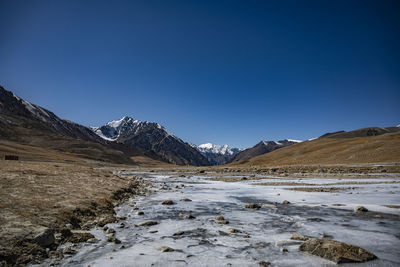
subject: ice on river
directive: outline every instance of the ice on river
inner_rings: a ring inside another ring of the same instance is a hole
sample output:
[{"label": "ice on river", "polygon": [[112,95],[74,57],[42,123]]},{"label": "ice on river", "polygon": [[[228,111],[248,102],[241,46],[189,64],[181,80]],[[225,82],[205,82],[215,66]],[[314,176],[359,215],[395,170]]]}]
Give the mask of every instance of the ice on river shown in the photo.
[{"label": "ice on river", "polygon": [[[147,174],[147,179],[153,180],[157,187],[169,187],[169,190],[162,190],[149,196],[136,199],[136,206],[144,215],[136,215],[137,210],[127,204],[118,208],[118,216],[128,216],[124,228],[118,228],[118,223],[108,225],[116,230],[116,237],[123,243],[115,244],[107,242],[103,230],[95,229],[91,232],[102,241],[95,244],[83,244],[76,254],[62,260],[61,266],[193,266],[259,266],[257,262],[262,261],[269,262],[274,266],[336,266],[333,262],[298,251],[301,242],[290,240],[291,234],[295,232],[316,237],[328,237],[365,248],[378,256],[379,260],[358,264],[346,264],[342,266],[400,266],[400,226],[397,215],[400,210],[386,208],[382,205],[400,203],[400,190],[398,184],[360,185],[350,185],[356,189],[334,193],[301,192],[286,190],[287,186],[258,186],[253,183],[270,182],[268,178],[264,180],[236,182],[232,183],[206,180],[200,177],[171,178],[168,174],[163,175]],[[351,210],[357,205],[362,205],[373,211],[384,212],[378,216],[359,216]],[[304,179],[298,182],[325,184],[339,181],[334,179]],[[269,204],[258,210],[249,210],[242,207],[247,203]],[[156,220],[159,224],[148,227],[136,226],[144,220]],[[220,214],[224,217],[230,224],[219,224],[212,219]],[[175,252],[162,252],[157,249],[162,246],[172,247]],[[186,215],[191,214],[197,218],[190,220],[179,217],[179,213]],[[162,200],[170,199],[174,201],[175,205],[161,205]],[[238,233],[226,234],[229,228],[238,229]],[[290,205],[279,204],[284,200],[291,201]],[[179,201],[184,198],[190,198],[191,202]],[[332,204],[344,204],[336,207]],[[282,252],[285,247],[289,252]]]}]

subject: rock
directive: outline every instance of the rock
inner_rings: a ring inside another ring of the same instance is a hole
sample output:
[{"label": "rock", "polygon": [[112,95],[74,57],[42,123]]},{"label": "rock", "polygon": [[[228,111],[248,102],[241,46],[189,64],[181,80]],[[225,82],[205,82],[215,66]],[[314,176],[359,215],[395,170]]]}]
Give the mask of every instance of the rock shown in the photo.
[{"label": "rock", "polygon": [[314,222],[319,222],[323,221],[323,219],[316,217],[312,218],[307,218],[307,221]]},{"label": "rock", "polygon": [[226,219],[222,216],[216,216],[214,219],[217,223],[222,224],[229,224],[229,221],[225,220]]},{"label": "rock", "polygon": [[333,240],[314,238],[310,238],[302,244],[299,248],[299,250],[330,260],[336,263],[342,263],[363,262],[372,260],[377,258],[375,255],[368,251],[359,247],[352,245]]},{"label": "rock", "polygon": [[113,236],[109,237],[108,237],[107,241],[110,242],[114,243],[115,244],[119,244],[122,242],[120,240]]},{"label": "rock", "polygon": [[140,215],[138,216],[144,215],[144,212],[143,211],[140,211],[136,212],[136,215]]},{"label": "rock", "polygon": [[176,204],[171,200],[165,200],[160,204],[165,205],[171,205]]},{"label": "rock", "polygon": [[34,241],[39,245],[44,248],[49,247],[55,243],[55,237],[53,231],[50,229],[48,228],[43,231],[43,232],[39,234],[34,237]]},{"label": "rock", "polygon": [[115,230],[112,228],[108,228],[106,232],[107,234],[114,233],[115,233]]},{"label": "rock", "polygon": [[306,241],[310,238],[309,237],[305,236],[302,235],[297,233],[293,233],[291,237],[292,240],[297,240]]},{"label": "rock", "polygon": [[248,203],[250,204],[246,204],[244,207],[247,209],[260,209],[261,207],[262,206],[256,203]]},{"label": "rock", "polygon": [[174,232],[173,236],[180,236],[184,234],[186,232],[184,231],[180,231],[175,233]]},{"label": "rock", "polygon": [[67,254],[71,255],[76,253],[77,252],[73,249],[72,248],[71,246],[66,246],[68,247],[65,247],[62,251],[63,254]]},{"label": "rock", "polygon": [[107,231],[109,227],[108,226],[104,226],[103,229],[103,231]]},{"label": "rock", "polygon": [[159,251],[164,252],[172,252],[176,251],[172,248],[167,246],[162,246],[158,248]]},{"label": "rock", "polygon": [[192,200],[188,198],[183,198],[185,199],[181,199],[180,201],[187,202],[191,202]]},{"label": "rock", "polygon": [[109,223],[114,223],[116,220],[115,216],[110,216],[105,218],[104,218],[100,220],[99,221],[97,224],[99,227],[102,227]]},{"label": "rock", "polygon": [[286,200],[285,200],[281,203],[284,205],[292,204],[288,201]]},{"label": "rock", "polygon": [[89,239],[94,238],[95,238],[92,234],[85,232],[74,232],[73,235],[68,238],[67,241],[72,243],[76,243],[87,242]]},{"label": "rock", "polygon": [[240,233],[243,232],[239,230],[234,228],[229,228],[228,227],[227,232],[232,233]]},{"label": "rock", "polygon": [[266,267],[271,265],[271,263],[270,262],[262,261],[258,261],[257,264],[263,267]]},{"label": "rock", "polygon": [[73,235],[72,234],[71,230],[67,228],[63,228],[62,230],[61,228],[60,234],[61,232],[61,236],[64,240],[65,239],[69,237]]},{"label": "rock", "polygon": [[358,206],[354,208],[354,211],[357,212],[368,212],[368,209],[362,206]]},{"label": "rock", "polygon": [[287,248],[283,248],[282,251],[283,252],[285,253],[289,251],[288,250]]},{"label": "rock", "polygon": [[152,220],[148,220],[143,222],[142,222],[137,225],[140,226],[151,226],[156,225],[159,223],[156,221]]},{"label": "rock", "polygon": [[180,213],[177,215],[181,218],[186,219],[194,219],[197,218],[190,213],[189,215],[185,215],[181,213]]},{"label": "rock", "polygon": [[229,233],[222,231],[219,230],[218,233],[222,236],[229,236]]},{"label": "rock", "polygon": [[243,235],[243,238],[249,238],[251,237],[247,234]]},{"label": "rock", "polygon": [[157,230],[152,230],[147,232],[151,233],[157,233],[159,231]]}]

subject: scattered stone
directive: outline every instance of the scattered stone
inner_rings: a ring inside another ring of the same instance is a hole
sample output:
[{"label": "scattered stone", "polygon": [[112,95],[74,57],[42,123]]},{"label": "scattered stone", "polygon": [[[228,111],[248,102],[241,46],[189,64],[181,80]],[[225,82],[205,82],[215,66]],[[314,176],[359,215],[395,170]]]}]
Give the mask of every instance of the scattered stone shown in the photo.
[{"label": "scattered stone", "polygon": [[125,223],[121,223],[118,227],[119,228],[125,228]]},{"label": "scattered stone", "polygon": [[323,219],[316,217],[312,218],[307,218],[307,221],[314,222],[319,222],[323,221]]},{"label": "scattered stone", "polygon": [[172,248],[167,246],[162,246],[158,248],[159,251],[164,252],[172,252],[176,251]]},{"label": "scattered stone", "polygon": [[181,199],[180,201],[187,202],[191,202],[192,200],[188,198],[183,198],[185,199]]},{"label": "scattered stone", "polygon": [[345,206],[345,204],[335,203],[337,204],[332,204],[332,206]]},{"label": "scattered stone", "polygon": [[119,244],[122,242],[120,240],[113,236],[109,237],[108,237],[107,241],[110,242],[114,243],[115,244]]},{"label": "scattered stone", "polygon": [[354,211],[357,212],[368,212],[368,209],[362,206],[358,206],[354,208]]},{"label": "scattered stone", "polygon": [[377,258],[375,255],[368,251],[359,247],[352,245],[333,240],[314,238],[310,238],[302,244],[299,248],[299,250],[330,260],[338,264],[342,263],[363,262],[372,260]]},{"label": "scattered stone", "polygon": [[50,229],[48,228],[43,231],[43,232],[39,234],[34,237],[34,241],[39,245],[44,248],[49,247],[55,243],[55,239],[53,231]]},{"label": "scattered stone", "polygon": [[270,262],[262,261],[258,261],[257,264],[263,267],[266,267],[271,265],[271,263]]},{"label": "scattered stone", "polygon": [[229,224],[229,221],[225,220],[226,219],[222,216],[216,216],[214,219],[217,223],[222,224]]},{"label": "scattered stone", "polygon": [[181,218],[186,219],[194,219],[197,218],[190,213],[189,215],[185,215],[181,213],[180,213],[177,215]]},{"label": "scattered stone", "polygon": [[147,232],[151,233],[157,233],[159,231],[157,230],[152,230]]},{"label": "scattered stone", "polygon": [[136,212],[136,215],[140,215],[138,216],[144,215],[144,212],[143,211],[140,211]]},{"label": "scattered stone", "polygon": [[219,230],[218,233],[222,236],[229,236],[229,233],[222,231]]},{"label": "scattered stone", "polygon": [[171,205],[176,204],[171,200],[165,200],[160,204],[165,205]]},{"label": "scattered stone", "polygon": [[63,248],[62,252],[63,254],[67,254],[71,255],[76,253],[77,252],[73,249],[72,248],[71,246],[66,246],[68,247]]},{"label": "scattered stone", "polygon": [[109,227],[108,226],[104,226],[103,229],[103,231],[107,231]]},{"label": "scattered stone", "polygon": [[114,233],[115,233],[115,230],[112,228],[108,228],[106,232],[107,234]]},{"label": "scattered stone", "polygon": [[288,251],[288,249],[287,248],[284,248],[283,247],[282,252],[287,253]]},{"label": "scattered stone", "polygon": [[282,202],[283,205],[287,205],[292,203],[286,200],[285,200]]},{"label": "scattered stone", "polygon": [[151,226],[156,225],[159,223],[156,221],[152,220],[148,220],[143,222],[142,222],[137,225],[140,226]]},{"label": "scattered stone", "polygon": [[110,223],[114,223],[116,220],[115,216],[112,215],[112,216],[107,217],[100,220],[98,220],[100,221],[96,224],[100,227],[106,226],[105,225]]},{"label": "scattered stone", "polygon": [[200,170],[199,173],[205,173],[205,170]]},{"label": "scattered stone", "polygon": [[246,234],[242,237],[245,238],[249,238],[251,237],[247,234]]},{"label": "scattered stone", "polygon": [[306,241],[310,238],[309,237],[305,236],[302,235],[297,233],[293,233],[291,237],[292,240],[297,240]]},{"label": "scattered stone", "polygon": [[240,233],[243,232],[239,230],[234,228],[229,228],[228,227],[227,232],[232,233]]},{"label": "scattered stone", "polygon": [[63,228],[62,230],[61,228],[60,234],[61,232],[61,236],[64,240],[65,239],[69,237],[73,235],[72,234],[71,230],[67,228]]},{"label": "scattered stone", "polygon": [[261,208],[262,207],[258,204],[256,203],[248,203],[250,204],[246,204],[244,207],[247,209],[257,209],[257,210]]},{"label": "scattered stone", "polygon": [[174,232],[173,236],[180,236],[184,234],[186,232],[184,231],[180,231],[175,233]]},{"label": "scattered stone", "polygon": [[78,243],[87,242],[89,239],[94,238],[96,238],[91,233],[85,232],[74,232],[73,235],[68,238],[67,241],[73,243]]}]

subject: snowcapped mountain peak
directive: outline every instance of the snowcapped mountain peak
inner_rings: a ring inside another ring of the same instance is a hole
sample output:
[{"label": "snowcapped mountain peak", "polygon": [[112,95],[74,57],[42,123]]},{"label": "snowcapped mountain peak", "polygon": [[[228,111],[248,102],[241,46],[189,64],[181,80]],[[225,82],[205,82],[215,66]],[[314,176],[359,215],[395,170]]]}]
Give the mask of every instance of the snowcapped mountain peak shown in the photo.
[{"label": "snowcapped mountain peak", "polygon": [[194,147],[209,160],[211,164],[216,165],[225,163],[242,150],[237,148],[232,148],[225,144],[226,145],[217,145],[210,143],[206,143],[197,146],[195,145],[191,145]]},{"label": "snowcapped mountain peak", "polygon": [[235,152],[241,150],[237,148],[232,148],[227,145],[216,145],[209,143],[198,145],[197,148],[201,153],[211,153],[225,155],[233,155]]}]

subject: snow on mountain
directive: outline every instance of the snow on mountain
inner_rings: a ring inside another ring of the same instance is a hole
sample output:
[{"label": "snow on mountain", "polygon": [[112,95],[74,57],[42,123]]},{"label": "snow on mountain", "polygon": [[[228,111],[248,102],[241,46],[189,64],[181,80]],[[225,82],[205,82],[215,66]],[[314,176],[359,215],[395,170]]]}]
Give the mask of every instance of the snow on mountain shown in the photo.
[{"label": "snow on mountain", "polygon": [[217,145],[210,143],[207,143],[197,146],[197,148],[201,153],[207,153],[205,152],[218,154],[225,155],[232,155],[241,150],[237,148],[232,148],[225,144],[226,145]]},{"label": "snow on mountain", "polygon": [[209,165],[209,163],[205,157],[195,148],[186,143],[173,134],[167,131],[164,127],[157,123],[135,120],[132,118],[126,116],[118,120],[111,121],[100,127],[91,127],[92,131],[105,140],[129,147],[133,147],[155,152],[160,157],[170,162],[171,163],[183,165]]},{"label": "snow on mountain", "polygon": [[195,148],[203,155],[208,159],[211,164],[216,165],[224,164],[227,162],[243,149],[233,148],[232,148],[227,145],[217,145],[210,143],[207,143],[196,146],[197,145],[191,145]]}]

